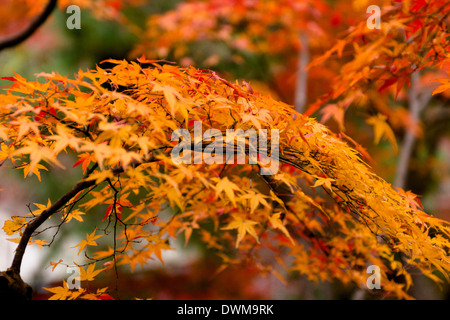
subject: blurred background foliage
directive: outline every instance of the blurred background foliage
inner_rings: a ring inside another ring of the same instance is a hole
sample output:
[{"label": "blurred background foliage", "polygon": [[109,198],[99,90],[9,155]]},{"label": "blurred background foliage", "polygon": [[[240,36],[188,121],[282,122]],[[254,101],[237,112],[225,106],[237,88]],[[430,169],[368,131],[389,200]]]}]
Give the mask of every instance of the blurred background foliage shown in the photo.
[{"label": "blurred background foliage", "polygon": [[[168,299],[344,299],[360,298],[356,289],[335,283],[312,283],[300,276],[291,276],[288,287],[274,276],[261,274],[251,266],[226,270],[216,274],[221,261],[210,253],[194,235],[188,247],[184,248],[183,238],[173,245],[181,250],[179,255],[168,251],[165,266],[157,261],[129,278],[127,269],[120,272],[118,280],[112,272],[99,286],[107,285],[111,288],[118,288],[121,299],[143,298]],[[80,69],[95,68],[98,63],[106,59],[127,59],[139,57],[150,16],[175,9],[183,0],[153,0],[149,1],[136,1],[140,6],[125,6],[120,8],[120,19],[99,17],[93,11],[81,8],[81,30],[66,28],[67,15],[64,5],[60,5],[45,24],[27,41],[13,48],[0,51],[0,77],[14,76],[15,72],[29,79],[34,78],[36,73],[54,71],[70,78]],[[275,54],[269,52],[251,51],[230,46],[226,41],[208,38],[185,43],[181,54],[177,54],[176,50],[165,55],[167,59],[180,64],[216,70],[227,79],[248,79],[255,90],[262,90],[289,104],[294,103],[298,48],[285,48]],[[407,190],[423,195],[422,200],[426,211],[450,221],[450,162],[449,116],[437,120],[431,105],[428,120],[424,120],[425,136],[417,142],[410,166]],[[23,172],[0,167],[0,216],[2,225],[8,215],[26,213],[28,204],[47,202],[48,198],[54,200],[77,181],[81,175],[81,168],[58,173],[58,169],[52,168],[42,174],[43,183],[39,183],[35,176],[23,181]],[[63,252],[76,255],[77,249],[69,249],[76,244],[79,237],[90,231],[89,226],[102,217],[106,208],[101,207],[83,217],[87,224],[75,223],[61,229],[51,247],[28,249],[30,256],[24,263],[27,271],[23,278],[37,289],[53,281],[59,282],[68,276],[62,265],[52,273],[48,265]],[[394,178],[397,159],[388,143],[372,144],[373,136],[356,135],[358,142],[367,148],[373,159],[373,167],[378,174],[390,182]],[[20,1],[3,1],[1,10],[0,37],[14,33],[28,23],[29,19],[24,17]],[[355,16],[347,15],[341,1],[328,0],[328,4],[333,8],[323,20],[327,24],[324,28],[333,28],[337,36]],[[332,71],[325,69],[319,69],[308,76],[308,103],[312,103],[315,97],[327,90]],[[441,292],[426,279],[420,278],[413,289],[415,297],[421,299],[448,297],[448,289]],[[357,108],[349,110],[346,116],[347,134],[352,137],[357,133],[368,129]],[[0,269],[5,269],[10,263],[15,244],[8,243],[2,235],[0,243]],[[330,43],[313,38],[311,42],[311,55],[322,53]],[[35,298],[46,298],[48,293],[37,291]],[[1,91],[10,84],[7,80],[0,80]],[[75,159],[68,153],[66,163],[71,165]],[[238,31],[244,34],[248,31],[243,23]],[[337,123],[327,122],[330,127],[338,131]],[[372,299],[381,298],[374,294],[364,298]],[[39,0],[38,4],[43,5],[47,1]],[[6,12],[18,13],[4,16]],[[121,1],[110,1],[113,5]],[[17,6],[13,11],[9,6]],[[160,57],[145,56],[150,59]],[[313,116],[321,117],[320,113]],[[50,231],[47,238],[52,236]]]}]

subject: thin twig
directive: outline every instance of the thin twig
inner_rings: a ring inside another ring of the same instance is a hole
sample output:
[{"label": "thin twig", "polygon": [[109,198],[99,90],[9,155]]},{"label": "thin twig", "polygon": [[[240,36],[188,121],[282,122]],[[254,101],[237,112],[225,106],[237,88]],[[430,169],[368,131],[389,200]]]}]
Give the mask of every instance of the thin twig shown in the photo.
[{"label": "thin twig", "polygon": [[0,50],[15,46],[26,40],[28,38],[45,22],[52,12],[56,6],[58,0],[50,0],[45,8],[42,13],[33,20],[28,27],[21,32],[13,35],[7,38],[0,42]]}]

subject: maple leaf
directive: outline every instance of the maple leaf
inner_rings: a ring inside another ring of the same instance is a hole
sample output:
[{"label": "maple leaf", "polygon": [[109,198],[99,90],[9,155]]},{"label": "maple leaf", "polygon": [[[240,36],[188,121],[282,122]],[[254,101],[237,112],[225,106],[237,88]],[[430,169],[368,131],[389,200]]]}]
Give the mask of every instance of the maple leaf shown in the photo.
[{"label": "maple leaf", "polygon": [[48,136],[47,139],[55,141],[53,145],[52,146],[53,149],[55,154],[58,154],[60,151],[65,150],[68,146],[72,148],[73,150],[78,151],[80,145],[82,141],[83,140],[71,134],[70,130],[64,126],[62,125],[58,125],[56,129],[57,133],[56,135]]},{"label": "maple leaf", "polygon": [[105,294],[105,290],[106,292],[108,288],[106,286],[105,288],[97,289],[96,293],[89,293],[82,296],[81,297],[82,299],[93,300],[110,300],[106,298],[108,297],[107,296],[111,297],[107,294]]},{"label": "maple leaf", "polygon": [[433,95],[444,92],[445,91],[450,90],[450,79],[445,79],[446,78],[442,79],[437,79],[433,81],[441,83],[432,93]]},{"label": "maple leaf", "polygon": [[40,136],[39,124],[32,121],[26,117],[22,117],[17,120],[13,121],[12,124],[15,124],[19,126],[18,135],[17,140],[19,140],[23,137],[29,132],[33,132],[36,136]]},{"label": "maple leaf", "polygon": [[328,189],[328,190],[333,191],[332,188],[332,182],[335,182],[335,179],[329,178],[327,178],[315,176],[317,179],[313,187],[324,186]]},{"label": "maple leaf", "polygon": [[378,90],[378,92],[382,92],[382,91],[396,83],[398,80],[398,78],[391,78],[387,80],[383,83],[383,84]]},{"label": "maple leaf", "polygon": [[15,81],[13,82],[17,81],[17,79],[13,77],[0,77],[0,79],[12,81]]},{"label": "maple leaf", "polygon": [[63,286],[54,287],[50,288],[43,287],[43,289],[44,289],[52,293],[54,294],[48,299],[51,300],[65,300],[71,296],[73,294],[72,293],[68,287],[68,286],[65,280],[63,280]]},{"label": "maple leaf", "polygon": [[79,221],[79,222],[83,222],[83,220],[82,215],[86,214],[78,209],[74,209],[76,210],[72,210],[67,216],[65,222],[66,220],[66,223],[70,222],[73,219],[75,219]]},{"label": "maple leaf", "polygon": [[344,109],[335,104],[330,104],[326,106],[319,112],[323,114],[323,116],[321,120],[325,124],[332,116],[338,124],[341,131],[345,130],[344,129]]},{"label": "maple leaf", "polygon": [[236,184],[232,182],[226,177],[219,181],[215,187],[216,191],[216,192],[219,196],[223,191],[234,205],[232,206],[236,206],[235,195],[234,191],[237,191],[241,189],[236,185]]},{"label": "maple leaf", "polygon": [[104,170],[99,172],[95,171],[94,171],[93,175],[92,173],[87,180],[95,180],[96,182],[96,184],[98,184],[106,180],[110,179],[114,179],[114,175],[111,170]]},{"label": "maple leaf", "polygon": [[[105,143],[95,143],[85,142],[83,146],[79,149],[82,151],[91,152],[93,151],[96,162],[102,170],[103,168],[104,170],[104,161],[110,157],[112,153],[111,147]],[[90,161],[92,161],[92,158],[90,158]]]},{"label": "maple leaf", "polygon": [[17,232],[21,230],[26,224],[26,220],[25,217],[16,216],[12,216],[11,219],[13,220],[6,220],[2,229],[4,230],[7,235],[12,235]]},{"label": "maple leaf", "polygon": [[56,157],[54,151],[50,147],[40,146],[37,142],[26,140],[26,146],[19,149],[14,152],[13,155],[20,155],[29,154],[30,160],[31,159],[29,172],[33,172],[35,167],[41,161],[45,161],[55,165],[62,169],[65,168]]},{"label": "maple leaf", "polygon": [[244,237],[247,233],[254,237],[257,241],[259,244],[259,239],[256,232],[254,228],[254,226],[259,224],[255,221],[244,219],[240,216],[235,216],[234,214],[233,218],[234,220],[227,225],[228,226],[222,228],[222,230],[228,230],[237,229],[238,233],[236,243],[236,248],[238,248],[240,243]]},{"label": "maple leaf", "polygon": [[293,240],[285,226],[280,218],[282,213],[276,213],[271,216],[269,216],[269,220],[271,224],[275,229],[279,229],[291,242],[293,244],[294,244],[294,240]]},{"label": "maple leaf", "polygon": [[51,207],[51,202],[49,198],[47,204],[47,205],[40,204],[38,203],[34,203],[34,205],[38,207],[38,209],[31,212],[31,214],[35,216],[40,214],[45,210]]},{"label": "maple leaf", "polygon": [[246,194],[241,197],[242,200],[249,200],[250,204],[250,213],[253,213],[260,204],[267,208],[271,208],[269,204],[266,200],[264,195],[256,192],[252,190],[251,190]]},{"label": "maple leaf", "polygon": [[82,164],[82,170],[84,175],[91,162],[95,162],[95,156],[90,153],[84,152],[84,153],[77,155],[80,159],[78,159],[74,165],[71,167],[73,168],[81,164]]},{"label": "maple leaf", "polygon": [[104,269],[95,270],[95,267],[96,263],[93,263],[88,266],[87,269],[85,269],[77,264],[75,263],[79,268],[80,272],[80,277],[76,278],[79,279],[81,281],[93,281],[96,275],[97,275],[103,271]]},{"label": "maple leaf", "polygon": [[97,296],[99,297],[96,297],[100,300],[116,300],[113,297],[106,293],[103,293]]},{"label": "maple leaf", "polygon": [[368,118],[366,121],[369,124],[374,126],[374,136],[375,134],[374,141],[377,145],[378,144],[381,138],[384,136],[388,139],[391,144],[396,152],[398,152],[398,149],[394,132],[393,131],[386,121],[387,117],[385,115],[379,114],[377,116],[373,116]]},{"label": "maple leaf", "polygon": [[40,249],[41,249],[43,245],[48,245],[49,243],[48,241],[39,239],[40,240],[32,240],[31,239],[30,244],[37,244]]},{"label": "maple leaf", "polygon": [[53,266],[52,269],[53,272],[57,266],[64,261],[61,259],[57,262],[50,262],[50,266]]},{"label": "maple leaf", "polygon": [[103,236],[104,235],[95,235],[96,229],[95,227],[95,230],[90,234],[86,234],[86,240],[82,240],[78,245],[74,246],[76,247],[80,246],[78,254],[79,255],[84,248],[89,245],[90,246],[96,246],[98,245],[95,240]]},{"label": "maple leaf", "polygon": [[[112,212],[113,212],[113,208],[114,208],[113,204],[110,204],[107,208],[107,209],[104,216],[102,220],[103,221],[108,217],[109,217]],[[117,218],[120,220],[121,219],[121,215],[123,210],[123,207],[122,206],[117,204],[115,209],[116,211]]]},{"label": "maple leaf", "polygon": [[182,100],[182,96],[180,94],[174,87],[161,85],[157,83],[154,83],[154,87],[153,87],[152,91],[157,92],[162,91],[170,108],[170,112],[174,117],[175,113],[177,105],[177,98]]},{"label": "maple leaf", "polygon": [[155,256],[159,259],[161,263],[164,263],[162,256],[162,251],[165,250],[172,250],[168,244],[165,240],[160,238],[156,235],[150,235],[146,237],[146,238],[149,243],[148,245],[149,253],[150,254],[155,254]]},{"label": "maple leaf", "polygon": [[[41,179],[40,170],[42,169],[48,171],[48,170],[45,166],[40,164],[36,164],[32,172],[33,173],[37,176],[38,179],[41,183]],[[22,167],[24,171],[24,178],[26,178],[30,172],[31,166],[31,164],[29,163],[27,164],[26,164]]]},{"label": "maple leaf", "polygon": [[18,244],[20,242],[21,238],[19,237],[17,238],[9,238],[5,240],[7,240],[14,243]]},{"label": "maple leaf", "polygon": [[102,220],[103,221],[111,214],[113,207],[113,206],[111,203],[107,208],[107,209],[104,216]]}]

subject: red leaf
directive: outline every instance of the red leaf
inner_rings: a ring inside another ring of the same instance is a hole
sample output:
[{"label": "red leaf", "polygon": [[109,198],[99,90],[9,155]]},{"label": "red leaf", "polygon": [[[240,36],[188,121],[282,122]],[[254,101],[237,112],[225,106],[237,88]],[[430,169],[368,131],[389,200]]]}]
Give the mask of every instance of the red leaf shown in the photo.
[{"label": "red leaf", "polygon": [[81,158],[73,165],[72,169],[73,168],[81,164],[85,159],[86,158]]},{"label": "red leaf", "polygon": [[109,205],[104,216],[102,220],[103,221],[109,216],[112,210],[113,206],[114,205]]},{"label": "red leaf", "polygon": [[420,19],[416,19],[408,24],[408,28],[406,28],[405,33],[406,39],[408,39],[418,31],[418,30],[423,28],[423,23]]},{"label": "red leaf", "polygon": [[397,82],[398,78],[394,77],[395,78],[391,78],[385,81],[383,85],[378,89],[378,92],[380,92]]},{"label": "red leaf", "polygon": [[50,114],[56,117],[57,115],[57,113],[55,109],[51,107],[50,107],[48,111],[49,111]]},{"label": "red leaf", "polygon": [[123,211],[123,207],[119,205],[118,210],[116,210],[116,214],[119,220],[120,218],[121,220],[121,215]]},{"label": "red leaf", "polygon": [[411,12],[418,12],[422,7],[427,5],[427,4],[425,0],[415,0],[412,5],[410,9]]},{"label": "red leaf", "polygon": [[98,299],[105,300],[116,300],[108,294],[105,293],[100,295],[99,294]]},{"label": "red leaf", "polygon": [[[111,205],[109,205],[102,220],[103,221],[111,214],[113,207],[112,203]],[[123,207],[121,205],[117,205],[119,206],[116,209],[116,214],[118,219],[121,219],[121,215],[123,211]]]},{"label": "red leaf", "polygon": [[38,113],[35,117],[35,121],[38,121],[48,115],[44,112],[42,111]]},{"label": "red leaf", "polygon": [[0,79],[12,81],[17,81],[17,79],[13,77],[0,77]]},{"label": "red leaf", "polygon": [[394,99],[394,101],[396,101],[399,93],[404,86],[407,85],[407,86],[409,85],[408,80],[409,82],[409,78],[405,77],[400,77],[397,83],[396,91]]}]

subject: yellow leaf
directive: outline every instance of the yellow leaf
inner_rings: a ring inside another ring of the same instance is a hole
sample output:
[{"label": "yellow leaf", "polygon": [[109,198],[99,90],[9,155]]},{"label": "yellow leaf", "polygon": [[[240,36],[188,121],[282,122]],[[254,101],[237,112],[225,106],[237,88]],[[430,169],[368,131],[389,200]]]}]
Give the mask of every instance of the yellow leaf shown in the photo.
[{"label": "yellow leaf", "polygon": [[235,196],[234,191],[240,190],[240,189],[236,184],[232,182],[226,177],[219,181],[219,182],[216,186],[216,193],[219,194],[223,192],[224,192],[231,201],[233,204],[233,206],[236,206]]},{"label": "yellow leaf", "polygon": [[22,117],[17,120],[11,123],[19,126],[17,140],[19,140],[23,137],[29,132],[33,132],[36,136],[39,136],[40,134],[39,128],[39,124],[36,122],[31,121],[28,117]]},{"label": "yellow leaf", "polygon": [[372,116],[365,121],[369,124],[374,126],[374,136],[375,134],[374,141],[377,145],[383,136],[388,139],[391,144],[396,152],[398,151],[395,135],[393,131],[386,121],[387,117],[385,115],[379,114],[376,116]]},{"label": "yellow leaf", "polygon": [[56,157],[55,153],[51,148],[44,146],[40,146],[37,142],[31,141],[26,141],[26,146],[22,148],[15,151],[12,155],[22,155],[29,154],[30,162],[30,171],[34,173],[34,167],[38,165],[40,161],[46,161],[46,162],[57,166],[62,169],[66,169],[65,168]]},{"label": "yellow leaf", "polygon": [[84,248],[88,245],[92,246],[96,246],[98,245],[95,240],[103,236],[104,235],[95,235],[96,229],[90,234],[87,234],[86,236],[86,240],[82,240],[78,245],[74,246],[76,247],[80,246],[78,254],[79,255]]},{"label": "yellow leaf", "polygon": [[48,241],[44,240],[33,240],[28,244],[37,244],[40,249],[42,246],[43,245],[47,245],[48,243]]},{"label": "yellow leaf", "polygon": [[68,215],[65,221],[67,223],[71,221],[73,219],[75,219],[81,222],[83,222],[83,219],[81,215],[83,215],[86,213],[79,211],[81,210],[76,209],[74,210],[72,210]]},{"label": "yellow leaf", "polygon": [[[42,169],[48,171],[48,169],[44,166],[40,164],[35,164],[37,165],[33,168],[32,173],[34,173],[37,177],[40,182],[41,182],[40,169]],[[31,164],[30,163],[23,166],[24,172],[24,178],[26,178],[27,177],[29,173],[31,168]]]},{"label": "yellow leaf", "polygon": [[284,225],[280,218],[281,214],[282,213],[276,213],[268,218],[272,226],[276,229],[278,229],[283,232],[283,234],[287,237],[288,237],[292,244],[294,244],[294,242],[288,231]]},{"label": "yellow leaf", "polygon": [[39,208],[39,209],[33,211],[32,214],[33,215],[35,216],[40,214],[45,210],[47,209],[51,206],[51,202],[49,198],[47,204],[48,205],[38,204],[40,203],[35,203],[33,204]]},{"label": "yellow leaf", "polygon": [[442,83],[432,92],[432,96],[433,95],[444,92],[445,91],[450,90],[450,79],[438,79],[434,80],[434,81]]},{"label": "yellow leaf", "polygon": [[63,286],[49,288],[45,288],[44,286],[44,289],[54,294],[54,295],[49,298],[49,300],[65,300],[71,296],[73,294],[72,293],[69,289],[67,284],[64,280],[63,282]]},{"label": "yellow leaf", "polygon": [[265,198],[267,197],[259,193],[257,193],[253,191],[249,191],[248,194],[243,195],[241,199],[244,200],[248,199],[250,203],[250,213],[252,214],[260,204],[266,207],[266,208],[270,208],[269,204],[268,203]]},{"label": "yellow leaf", "polygon": [[7,235],[12,235],[17,232],[21,230],[25,225],[26,223],[25,224],[26,219],[24,217],[16,216],[11,216],[12,220],[9,220],[5,221],[3,228],[3,229]]},{"label": "yellow leaf", "polygon": [[254,237],[257,241],[259,244],[259,240],[255,230],[253,226],[257,224],[257,222],[251,220],[243,219],[242,217],[238,216],[234,216],[234,220],[221,230],[229,230],[236,229],[238,230],[238,234],[236,244],[236,249],[239,245],[239,244],[247,233],[248,233]]},{"label": "yellow leaf", "polygon": [[330,178],[326,178],[315,176],[317,179],[313,187],[323,186],[332,191],[332,188],[331,183],[335,181],[334,179]]},{"label": "yellow leaf", "polygon": [[163,86],[159,84],[155,83],[154,87],[153,87],[152,91],[159,92],[157,91],[162,91],[167,102],[170,108],[170,112],[172,116],[175,116],[177,98],[181,99],[182,97],[178,91],[173,87],[169,86]]},{"label": "yellow leaf", "polygon": [[75,263],[79,268],[80,270],[80,276],[78,279],[81,281],[93,281],[95,276],[97,275],[105,269],[103,269],[95,270],[95,263],[89,265],[86,270]]},{"label": "yellow leaf", "polygon": [[114,179],[114,175],[111,170],[102,170],[104,171],[96,172],[95,172],[89,176],[87,180],[95,180],[96,182],[96,184],[98,184],[108,179]]}]

